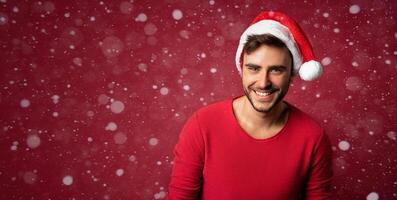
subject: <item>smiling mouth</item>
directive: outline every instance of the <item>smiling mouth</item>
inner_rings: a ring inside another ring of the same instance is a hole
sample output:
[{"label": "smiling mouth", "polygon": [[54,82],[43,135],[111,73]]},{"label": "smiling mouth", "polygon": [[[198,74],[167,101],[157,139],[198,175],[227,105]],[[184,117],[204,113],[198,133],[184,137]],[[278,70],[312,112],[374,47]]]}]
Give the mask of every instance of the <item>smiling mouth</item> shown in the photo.
[{"label": "smiling mouth", "polygon": [[265,97],[270,95],[275,92],[274,91],[274,90],[266,92],[261,92],[254,90],[255,93],[260,96]]}]

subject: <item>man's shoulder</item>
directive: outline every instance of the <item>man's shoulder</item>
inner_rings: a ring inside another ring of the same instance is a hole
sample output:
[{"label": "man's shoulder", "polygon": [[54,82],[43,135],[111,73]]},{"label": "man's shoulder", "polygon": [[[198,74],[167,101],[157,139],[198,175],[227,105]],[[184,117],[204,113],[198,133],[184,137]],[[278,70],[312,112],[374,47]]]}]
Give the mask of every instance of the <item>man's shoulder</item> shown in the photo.
[{"label": "man's shoulder", "polygon": [[211,127],[220,125],[222,121],[223,122],[227,121],[231,118],[232,114],[232,104],[231,106],[232,100],[231,99],[227,99],[223,100],[217,101],[205,106],[200,108],[194,112],[190,119],[194,119],[195,122],[199,124],[202,128],[207,127]]},{"label": "man's shoulder", "polygon": [[293,121],[292,119],[292,124],[296,127],[312,133],[322,134],[324,131],[323,127],[320,124],[314,117],[302,110],[295,106],[290,105],[292,111]]},{"label": "man's shoulder", "polygon": [[220,122],[226,122],[232,119],[233,119],[233,113],[232,106],[233,98],[229,98],[231,99],[225,99],[216,101],[209,104],[196,110],[189,118],[186,123],[191,123],[191,122],[200,124],[203,127],[211,127],[214,125],[220,125]]}]

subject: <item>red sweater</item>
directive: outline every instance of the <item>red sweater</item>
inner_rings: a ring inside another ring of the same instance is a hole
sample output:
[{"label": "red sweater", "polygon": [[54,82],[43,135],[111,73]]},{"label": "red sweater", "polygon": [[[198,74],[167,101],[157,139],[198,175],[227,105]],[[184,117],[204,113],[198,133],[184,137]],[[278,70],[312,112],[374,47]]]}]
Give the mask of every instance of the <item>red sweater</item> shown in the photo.
[{"label": "red sweater", "polygon": [[290,112],[287,122],[281,131],[273,137],[265,139],[256,139],[247,134],[239,125],[234,115],[232,107],[232,99],[210,105],[199,110],[188,120],[179,136],[179,140],[174,150],[174,164],[170,183],[168,189],[168,200],[192,199],[215,200],[254,200],[327,199],[331,199],[332,163],[332,151],[329,138],[315,121],[298,109],[289,104]]}]

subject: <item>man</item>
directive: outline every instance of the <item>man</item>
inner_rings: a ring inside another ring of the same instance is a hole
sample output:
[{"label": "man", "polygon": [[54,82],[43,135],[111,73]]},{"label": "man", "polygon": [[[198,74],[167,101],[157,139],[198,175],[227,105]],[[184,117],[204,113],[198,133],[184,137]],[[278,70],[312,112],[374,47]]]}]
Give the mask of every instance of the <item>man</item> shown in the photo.
[{"label": "man", "polygon": [[313,52],[309,42],[303,32],[295,22],[283,13],[275,12],[262,12],[242,35],[236,56],[236,63],[242,79],[242,83],[245,95],[209,105],[195,112],[185,125],[174,151],[175,156],[168,196],[168,200],[191,199],[220,200],[250,200],[327,199],[331,199],[332,163],[332,151],[329,138],[315,121],[303,112],[283,100],[288,90],[290,83],[298,72],[303,80],[312,80],[320,76],[322,71],[320,64],[314,60]]}]

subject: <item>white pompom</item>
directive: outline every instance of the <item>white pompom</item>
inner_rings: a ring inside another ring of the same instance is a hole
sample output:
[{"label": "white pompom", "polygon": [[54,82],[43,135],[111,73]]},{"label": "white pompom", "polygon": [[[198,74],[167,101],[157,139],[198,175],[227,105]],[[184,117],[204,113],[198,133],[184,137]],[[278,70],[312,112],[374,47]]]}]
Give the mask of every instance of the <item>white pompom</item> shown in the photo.
[{"label": "white pompom", "polygon": [[309,61],[302,64],[299,70],[299,74],[301,78],[302,79],[306,81],[311,81],[321,76],[323,70],[321,65],[319,62],[312,60]]}]

